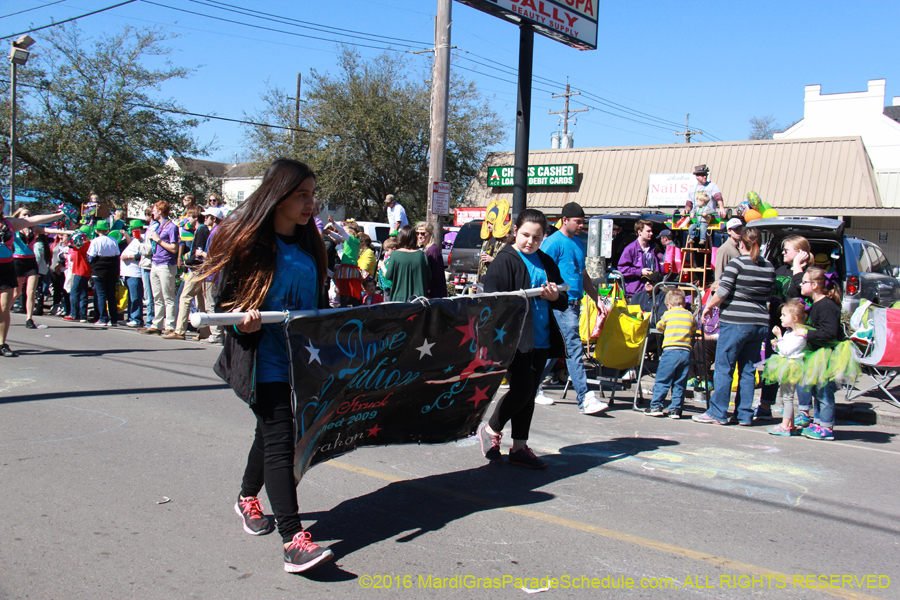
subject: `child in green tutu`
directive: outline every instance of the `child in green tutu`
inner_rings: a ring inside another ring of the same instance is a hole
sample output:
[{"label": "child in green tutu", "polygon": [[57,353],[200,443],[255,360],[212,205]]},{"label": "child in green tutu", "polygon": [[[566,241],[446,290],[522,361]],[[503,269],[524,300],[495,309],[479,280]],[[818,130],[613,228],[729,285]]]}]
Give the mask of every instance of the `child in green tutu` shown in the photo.
[{"label": "child in green tutu", "polygon": [[778,383],[783,406],[783,419],[781,424],[766,429],[772,435],[784,436],[799,435],[799,430],[794,427],[793,401],[796,387],[802,380],[804,355],[806,348],[807,329],[806,324],[807,316],[804,305],[801,301],[795,299],[789,301],[782,306],[781,319],[781,328],[774,326],[772,331],[776,339],[772,341],[773,348],[778,353],[767,359],[763,373],[763,379],[767,384]]}]

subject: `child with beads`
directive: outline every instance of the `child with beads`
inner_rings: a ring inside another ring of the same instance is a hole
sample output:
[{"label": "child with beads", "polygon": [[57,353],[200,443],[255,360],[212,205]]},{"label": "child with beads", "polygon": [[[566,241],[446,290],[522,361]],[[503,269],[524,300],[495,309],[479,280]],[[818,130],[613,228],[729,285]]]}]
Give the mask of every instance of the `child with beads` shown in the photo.
[{"label": "child with beads", "polygon": [[[813,304],[809,314],[809,330],[807,334],[807,343],[811,352],[804,365],[804,375],[797,392],[800,409],[793,425],[802,429],[801,435],[814,440],[834,440],[834,434],[836,378],[842,378],[845,371],[853,365],[853,361],[842,365],[836,364],[835,343],[843,341],[844,335],[841,320],[841,293],[834,284],[829,285],[823,269],[812,267],[807,270],[801,282],[801,293],[812,299]],[[810,410],[814,406],[814,414],[810,416]]]},{"label": "child with beads", "polygon": [[771,329],[776,339],[772,341],[772,348],[778,353],[767,360],[763,374],[763,379],[766,384],[778,383],[783,406],[783,419],[781,424],[766,429],[770,434],[780,436],[800,435],[794,424],[793,399],[796,386],[802,381],[803,371],[803,359],[807,343],[806,313],[804,303],[794,298],[783,305],[781,311],[781,329],[777,325]]},{"label": "child with beads", "polygon": [[[695,326],[694,316],[685,308],[685,292],[679,288],[667,292],[665,298],[667,310],[655,327],[664,334],[661,354],[650,407],[644,410],[645,415],[657,417],[667,416],[674,419],[681,419],[685,390],[689,372],[693,333]],[[663,411],[662,404],[670,388],[672,392],[672,400],[668,408]]]}]

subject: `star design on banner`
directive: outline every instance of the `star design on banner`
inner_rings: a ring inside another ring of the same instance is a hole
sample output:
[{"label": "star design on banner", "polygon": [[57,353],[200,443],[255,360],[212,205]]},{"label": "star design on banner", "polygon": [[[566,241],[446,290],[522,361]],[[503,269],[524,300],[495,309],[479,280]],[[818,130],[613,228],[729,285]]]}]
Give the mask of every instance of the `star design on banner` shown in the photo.
[{"label": "star design on banner", "polygon": [[488,385],[483,388],[479,388],[478,386],[475,386],[475,393],[472,398],[468,399],[469,402],[473,402],[476,409],[480,401],[489,399],[486,393],[489,387]]},{"label": "star design on banner", "polygon": [[504,338],[507,332],[505,330],[505,326],[503,326],[499,329],[495,329],[496,337],[495,335],[494,341],[499,341],[501,344],[504,343]]},{"label": "star design on banner", "polygon": [[319,357],[319,350],[313,346],[311,341],[309,341],[309,345],[305,347],[310,353],[309,363],[307,364],[311,364],[314,360],[321,365],[321,361]]},{"label": "star design on banner", "polygon": [[378,432],[379,432],[382,428],[376,424],[374,427],[368,430],[368,436],[366,437],[377,437]]},{"label": "star design on banner", "polygon": [[433,356],[431,350],[435,343],[428,343],[427,338],[425,338],[422,346],[415,348],[415,349],[420,351],[420,360],[426,355]]},{"label": "star design on banner", "polygon": [[448,373],[454,370],[455,366],[456,365],[449,365],[444,371],[444,373]]},{"label": "star design on banner", "polygon": [[474,324],[477,317],[471,317],[467,326],[460,326],[455,328],[459,330],[465,335],[463,339],[459,345],[462,346],[469,340],[475,338],[475,328]]},{"label": "star design on banner", "polygon": [[414,314],[412,315],[405,320],[407,321],[412,321],[418,316],[419,316],[418,314]]}]

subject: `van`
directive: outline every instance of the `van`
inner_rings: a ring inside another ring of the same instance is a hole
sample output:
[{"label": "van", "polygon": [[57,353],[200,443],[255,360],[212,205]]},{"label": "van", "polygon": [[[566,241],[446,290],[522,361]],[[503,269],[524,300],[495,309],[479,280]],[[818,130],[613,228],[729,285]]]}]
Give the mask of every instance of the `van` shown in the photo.
[{"label": "van", "polygon": [[391,227],[388,223],[384,223],[364,221],[355,221],[359,227],[361,232],[363,232],[371,237],[373,250],[377,253],[381,250],[382,244],[390,235]]}]

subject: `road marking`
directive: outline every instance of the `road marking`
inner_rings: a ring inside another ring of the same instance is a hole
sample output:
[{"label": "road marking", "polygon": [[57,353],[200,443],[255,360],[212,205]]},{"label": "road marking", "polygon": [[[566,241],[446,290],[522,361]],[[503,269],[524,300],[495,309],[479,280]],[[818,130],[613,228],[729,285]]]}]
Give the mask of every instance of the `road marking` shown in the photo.
[{"label": "road marking", "polygon": [[[791,575],[750,564],[654,540],[561,517],[522,507],[506,505],[468,494],[429,485],[336,460],[330,460],[325,465],[362,475],[394,483],[401,483],[419,489],[520,515],[542,521],[659,551],[758,576],[784,577],[791,581]],[[877,600],[879,598],[851,590],[826,588],[816,590],[847,600]]]}]

